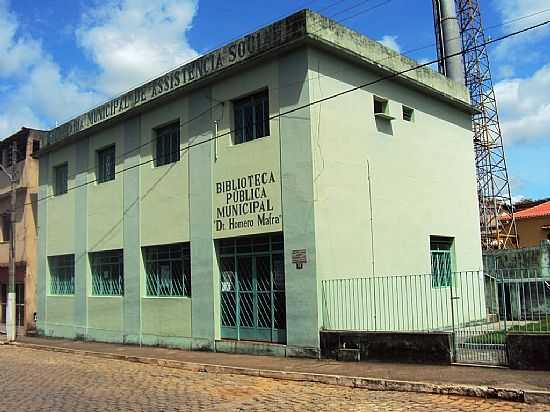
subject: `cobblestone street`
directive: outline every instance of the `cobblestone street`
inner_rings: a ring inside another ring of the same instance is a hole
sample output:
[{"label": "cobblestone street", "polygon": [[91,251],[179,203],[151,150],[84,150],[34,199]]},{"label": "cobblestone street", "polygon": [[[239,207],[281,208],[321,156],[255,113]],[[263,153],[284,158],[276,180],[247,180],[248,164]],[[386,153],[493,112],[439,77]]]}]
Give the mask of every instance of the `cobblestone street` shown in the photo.
[{"label": "cobblestone street", "polygon": [[0,409],[8,411],[247,411],[400,411],[404,410],[417,411],[550,411],[550,405],[530,405],[472,398],[409,393],[371,391],[318,384],[275,380],[255,377],[192,372],[122,361],[4,346],[0,346]]}]

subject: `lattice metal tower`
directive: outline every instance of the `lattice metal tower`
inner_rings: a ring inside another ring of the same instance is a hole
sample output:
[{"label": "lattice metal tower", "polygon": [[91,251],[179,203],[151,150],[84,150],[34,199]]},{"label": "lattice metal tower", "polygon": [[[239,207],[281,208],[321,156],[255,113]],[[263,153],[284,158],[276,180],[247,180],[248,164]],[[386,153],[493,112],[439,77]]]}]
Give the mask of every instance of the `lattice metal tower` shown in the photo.
[{"label": "lattice metal tower", "polygon": [[448,38],[454,25],[458,24],[459,35],[462,45],[463,57],[462,61],[465,84],[470,90],[472,105],[480,111],[472,116],[480,218],[481,242],[482,250],[503,249],[517,247],[518,242],[509,182],[495,95],[494,91],[480,9],[480,0],[433,0],[436,40],[440,72],[451,77],[457,73],[456,62],[444,57],[456,53],[454,42],[455,38]]}]

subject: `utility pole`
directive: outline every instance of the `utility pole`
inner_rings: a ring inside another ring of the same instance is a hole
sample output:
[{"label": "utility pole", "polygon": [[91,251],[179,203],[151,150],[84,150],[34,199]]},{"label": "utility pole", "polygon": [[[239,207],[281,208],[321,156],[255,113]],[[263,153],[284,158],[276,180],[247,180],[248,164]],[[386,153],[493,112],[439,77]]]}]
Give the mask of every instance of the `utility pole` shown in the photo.
[{"label": "utility pole", "polygon": [[16,300],[15,277],[15,236],[16,232],[15,227],[16,199],[16,173],[17,151],[17,141],[14,139],[12,143],[11,168],[10,172],[0,162],[0,168],[7,176],[10,182],[10,232],[9,255],[9,274],[6,318],[6,333],[8,341],[15,341],[16,337]]}]

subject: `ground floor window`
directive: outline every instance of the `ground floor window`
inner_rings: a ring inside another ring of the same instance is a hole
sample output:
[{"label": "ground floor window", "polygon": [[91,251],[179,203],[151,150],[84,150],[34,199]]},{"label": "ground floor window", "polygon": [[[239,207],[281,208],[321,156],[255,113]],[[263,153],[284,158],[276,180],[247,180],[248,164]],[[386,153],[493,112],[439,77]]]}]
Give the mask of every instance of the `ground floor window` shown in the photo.
[{"label": "ground floor window", "polygon": [[430,236],[430,243],[431,264],[432,282],[432,287],[450,287],[452,279],[452,271],[453,259],[452,255],[453,247],[453,237]]},{"label": "ground floor window", "polygon": [[146,273],[146,292],[148,296],[191,296],[191,271],[190,248],[189,243],[180,243],[170,245],[143,247],[143,255]]},{"label": "ground floor window", "polygon": [[51,256],[48,258],[49,262],[50,276],[50,294],[55,295],[73,295],[75,290],[75,265],[74,254],[67,255]]},{"label": "ground floor window", "polygon": [[92,277],[92,295],[103,296],[124,295],[123,264],[123,250],[113,250],[107,251],[89,253]]},{"label": "ground floor window", "polygon": [[283,237],[281,233],[272,235],[243,237],[221,240],[217,243],[220,268],[222,337],[234,339],[257,340],[286,343],[285,282]]}]

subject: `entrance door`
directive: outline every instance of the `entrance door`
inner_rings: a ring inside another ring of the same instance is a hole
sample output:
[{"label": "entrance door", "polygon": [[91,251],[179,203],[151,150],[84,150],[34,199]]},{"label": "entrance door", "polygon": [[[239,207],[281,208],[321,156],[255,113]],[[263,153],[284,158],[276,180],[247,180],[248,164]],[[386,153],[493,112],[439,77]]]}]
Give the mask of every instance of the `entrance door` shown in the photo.
[{"label": "entrance door", "polygon": [[[24,306],[24,292],[25,288],[23,283],[15,283],[16,291],[16,326],[20,327],[24,326],[24,313],[25,315]],[[0,284],[0,332],[5,333],[5,325],[7,317],[7,306],[8,284]]]},{"label": "entrance door", "polygon": [[284,282],[284,268],[282,235],[271,235],[240,238],[220,241],[219,247],[220,255],[221,283],[221,311],[222,337],[231,339],[264,341],[282,343],[286,343],[286,320]]},{"label": "entrance door", "polygon": [[0,332],[5,333],[5,327],[7,316],[7,284],[0,284],[0,308],[1,306],[0,315]]}]

